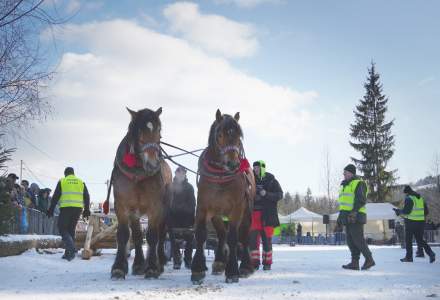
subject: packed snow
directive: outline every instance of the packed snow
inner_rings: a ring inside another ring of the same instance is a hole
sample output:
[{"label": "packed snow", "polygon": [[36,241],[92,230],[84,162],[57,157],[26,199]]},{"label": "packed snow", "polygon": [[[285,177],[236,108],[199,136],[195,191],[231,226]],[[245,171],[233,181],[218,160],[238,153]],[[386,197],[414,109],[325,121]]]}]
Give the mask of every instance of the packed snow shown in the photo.
[{"label": "packed snow", "polygon": [[[145,279],[141,276],[128,275],[125,281],[111,281],[110,276],[110,269],[115,257],[115,250],[104,250],[102,255],[87,261],[78,257],[69,263],[61,258],[63,249],[55,249],[39,253],[34,250],[29,250],[22,255],[0,258],[0,299],[116,299],[120,300],[127,299],[207,299],[211,300],[226,299],[272,299],[400,299],[440,298],[440,267],[438,261],[430,265],[427,259],[416,258],[414,263],[401,263],[398,259],[404,256],[404,250],[399,247],[371,247],[377,265],[368,271],[354,271],[341,269],[341,265],[349,260],[349,252],[347,246],[301,246],[291,247],[277,244],[274,248],[274,263],[271,271],[258,270],[249,278],[240,280],[239,284],[226,284],[223,276],[215,276],[208,274],[204,283],[195,287],[190,281],[190,269],[173,270],[170,262],[159,279]],[[212,250],[207,258],[208,269],[214,259]],[[129,259],[130,267],[133,260],[133,254]],[[440,259],[440,251],[435,247],[438,257]]]}]

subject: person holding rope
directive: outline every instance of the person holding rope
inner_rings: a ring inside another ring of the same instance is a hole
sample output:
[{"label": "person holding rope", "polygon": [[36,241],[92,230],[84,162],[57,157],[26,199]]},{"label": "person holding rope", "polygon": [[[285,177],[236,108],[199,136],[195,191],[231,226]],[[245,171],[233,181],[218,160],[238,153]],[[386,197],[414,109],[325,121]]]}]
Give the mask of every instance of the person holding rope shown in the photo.
[{"label": "person holding rope", "polygon": [[[187,269],[191,269],[193,246],[194,234],[192,230],[193,225],[194,225],[196,201],[193,186],[188,181],[186,174],[186,168],[179,166],[175,172],[175,176],[172,183],[172,196],[168,211],[168,216],[167,221],[170,231],[171,248],[173,259],[173,269],[180,269],[182,261],[182,256],[180,251],[182,239],[185,243],[184,258],[184,264]],[[182,229],[182,231],[178,231],[178,229]]]},{"label": "person holding rope", "polygon": [[81,214],[87,219],[90,215],[90,197],[85,183],[79,178],[74,175],[74,169],[71,167],[67,167],[64,172],[65,177],[59,180],[55,189],[52,199],[51,205],[47,213],[47,217],[52,217],[54,212],[55,207],[59,200],[60,204],[60,213],[58,221],[58,228],[65,246],[65,252],[62,258],[70,261],[74,259],[76,254],[75,243],[75,231],[78,220]]}]

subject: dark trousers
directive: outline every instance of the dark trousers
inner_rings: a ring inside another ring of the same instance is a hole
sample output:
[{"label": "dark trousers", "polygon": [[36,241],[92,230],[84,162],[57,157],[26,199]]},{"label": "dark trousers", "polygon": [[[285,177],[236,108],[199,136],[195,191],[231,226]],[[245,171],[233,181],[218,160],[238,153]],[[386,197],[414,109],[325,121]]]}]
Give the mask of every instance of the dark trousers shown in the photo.
[{"label": "dark trousers", "polygon": [[364,224],[346,224],[346,235],[347,244],[350,250],[352,259],[355,260],[359,260],[361,252],[365,258],[372,258],[372,254],[365,240],[364,235]]},{"label": "dark trousers", "polygon": [[75,231],[77,223],[82,211],[82,208],[72,207],[66,207],[64,208],[60,208],[60,214],[58,218],[58,228],[65,246],[66,252],[75,252]]},{"label": "dark trousers", "polygon": [[423,237],[424,231],[424,222],[418,221],[413,221],[406,219],[405,222],[405,231],[406,253],[406,258],[413,259],[413,251],[412,247],[413,237],[416,239],[417,245],[422,247],[429,256],[433,253],[430,247],[426,242]]},{"label": "dark trousers", "polygon": [[171,244],[171,248],[173,259],[173,263],[180,265],[182,261],[182,256],[180,251],[183,242],[185,243],[184,254],[184,258],[185,264],[191,264],[193,248],[194,234],[193,232],[189,230],[185,232],[176,232],[171,228],[170,236]]}]

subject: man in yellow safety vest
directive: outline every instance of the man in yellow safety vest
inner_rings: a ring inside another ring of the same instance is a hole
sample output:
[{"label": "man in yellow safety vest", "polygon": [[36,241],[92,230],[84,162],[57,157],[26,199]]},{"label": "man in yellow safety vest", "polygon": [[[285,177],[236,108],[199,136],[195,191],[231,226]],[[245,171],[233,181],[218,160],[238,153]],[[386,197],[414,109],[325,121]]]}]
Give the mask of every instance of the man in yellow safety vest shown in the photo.
[{"label": "man in yellow safety vest", "polygon": [[359,261],[361,252],[365,258],[365,261],[362,267],[362,270],[366,270],[375,265],[371,252],[364,238],[364,224],[366,224],[366,206],[368,189],[366,184],[363,180],[356,176],[356,168],[353,164],[349,164],[344,169],[344,179],[342,182],[338,200],[340,212],[337,221],[339,226],[345,225],[346,229],[346,240],[351,253],[351,262],[342,266],[344,269],[359,270]]},{"label": "man in yellow safety vest", "polygon": [[435,260],[435,254],[423,238],[425,222],[425,216],[429,213],[427,205],[419,193],[413,191],[411,187],[407,185],[403,190],[406,195],[404,207],[403,209],[394,209],[397,215],[404,218],[405,226],[406,257],[399,259],[403,262],[413,262],[413,237],[415,236],[416,241],[425,251],[428,255],[432,264]]},{"label": "man in yellow safety vest", "polygon": [[75,258],[76,251],[75,246],[75,229],[79,218],[82,212],[83,217],[86,218],[90,216],[90,197],[85,183],[79,178],[75,176],[73,168],[67,167],[64,172],[65,177],[59,180],[55,189],[52,199],[51,205],[47,213],[48,217],[52,217],[55,207],[59,201],[60,205],[60,214],[58,218],[58,228],[65,246],[65,252],[62,258],[70,261]]}]

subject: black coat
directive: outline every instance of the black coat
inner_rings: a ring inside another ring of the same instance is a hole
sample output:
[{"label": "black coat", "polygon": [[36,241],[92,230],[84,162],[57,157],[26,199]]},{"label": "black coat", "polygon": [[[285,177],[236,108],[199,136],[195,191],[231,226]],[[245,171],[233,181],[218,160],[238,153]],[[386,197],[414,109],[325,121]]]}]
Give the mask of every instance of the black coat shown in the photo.
[{"label": "black coat", "polygon": [[[254,210],[262,211],[262,215],[264,226],[271,226],[275,227],[280,225],[278,217],[277,202],[283,198],[283,191],[279,183],[275,178],[273,174],[266,172],[264,178],[259,178],[256,176],[257,193],[254,204]],[[266,196],[261,196],[259,192],[263,188],[266,192]]]},{"label": "black coat", "polygon": [[167,223],[170,228],[180,228],[191,227],[194,225],[195,217],[195,209],[196,203],[193,186],[186,179],[180,183],[174,180],[172,184],[172,196],[169,203]]}]

